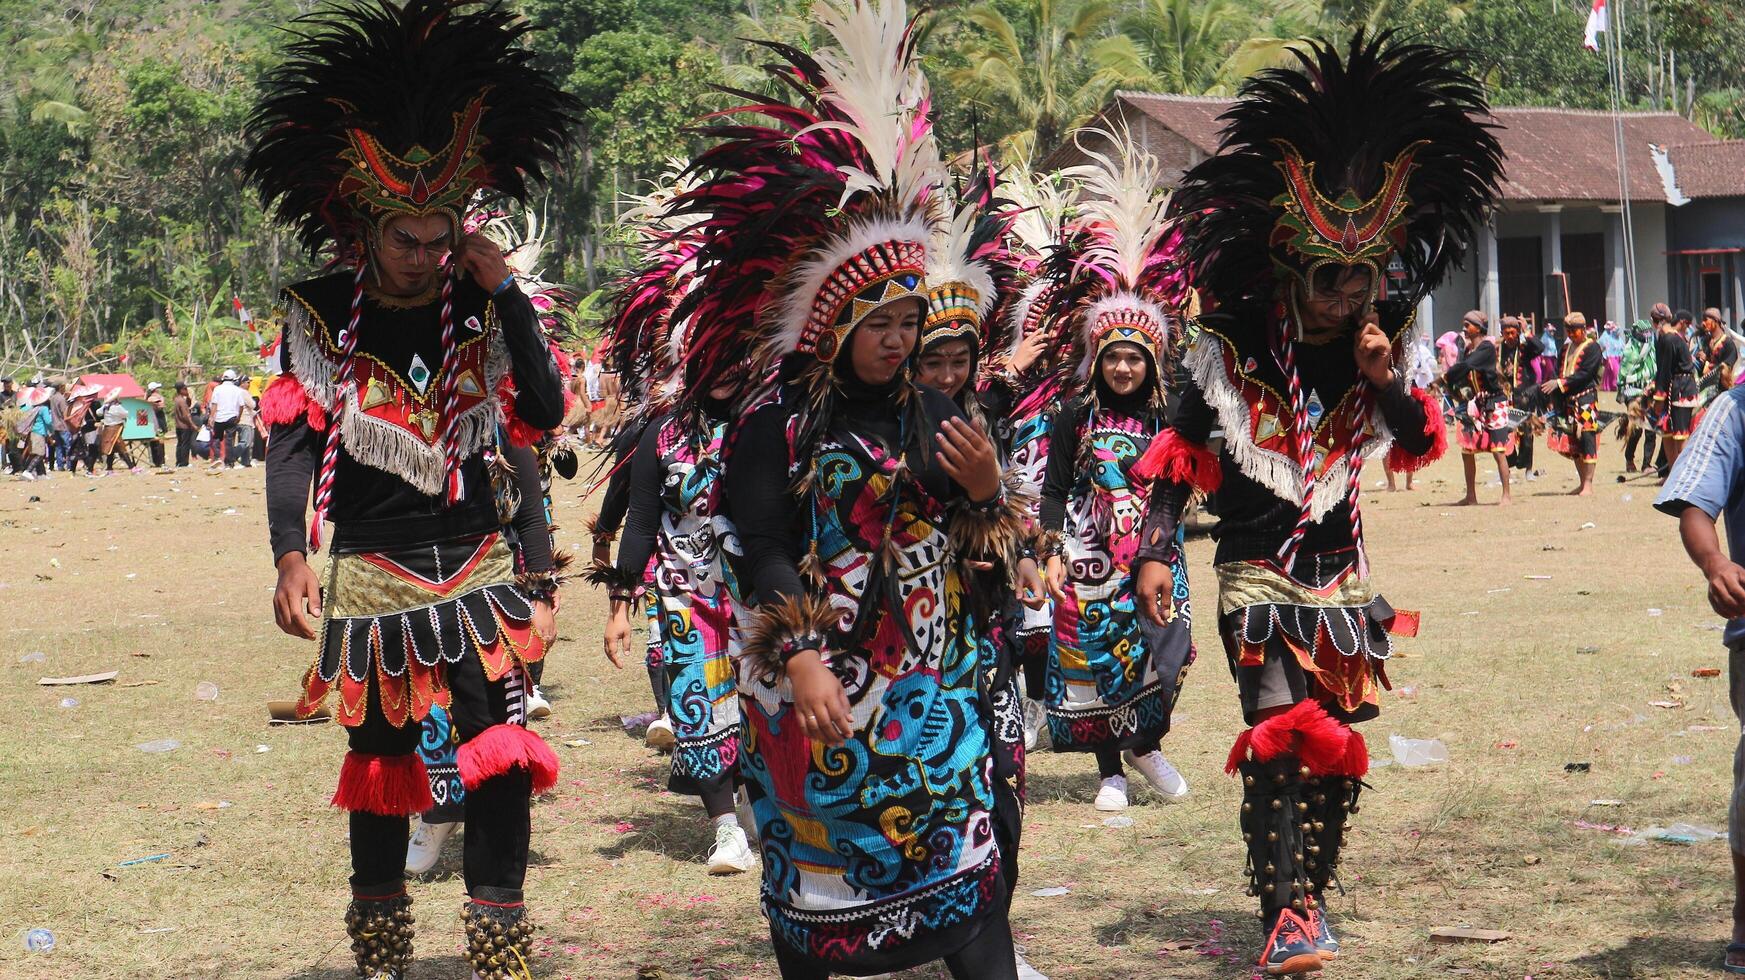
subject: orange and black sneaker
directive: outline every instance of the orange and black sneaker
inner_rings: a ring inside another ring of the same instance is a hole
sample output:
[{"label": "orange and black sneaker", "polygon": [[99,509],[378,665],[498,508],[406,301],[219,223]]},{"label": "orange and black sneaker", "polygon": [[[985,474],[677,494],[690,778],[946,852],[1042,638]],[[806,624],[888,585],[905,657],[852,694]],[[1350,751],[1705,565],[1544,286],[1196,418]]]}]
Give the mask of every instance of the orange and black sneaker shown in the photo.
[{"label": "orange and black sneaker", "polygon": [[1309,922],[1292,909],[1283,909],[1278,912],[1258,964],[1268,976],[1293,976],[1322,970],[1323,960],[1315,942],[1314,932]]}]

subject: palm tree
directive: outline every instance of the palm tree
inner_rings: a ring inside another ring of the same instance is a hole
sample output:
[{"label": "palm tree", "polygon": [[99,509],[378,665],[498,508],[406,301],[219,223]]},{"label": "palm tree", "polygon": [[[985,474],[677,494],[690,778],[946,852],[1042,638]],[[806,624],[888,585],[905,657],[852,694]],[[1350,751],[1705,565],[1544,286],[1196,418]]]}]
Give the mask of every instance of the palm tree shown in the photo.
[{"label": "palm tree", "polygon": [[1164,91],[1191,94],[1204,94],[1216,88],[1221,80],[1220,69],[1231,47],[1230,26],[1238,11],[1233,8],[1231,0],[1139,0],[1139,10],[1123,19],[1122,28],[1148,52],[1153,79],[1150,86]]},{"label": "palm tree", "polygon": [[1113,90],[1122,85],[1145,85],[1152,76],[1134,39],[1114,29],[1118,9],[1109,0],[1033,0],[1013,19],[985,0],[965,13],[963,22],[972,34],[963,46],[967,64],[950,71],[951,81],[993,118],[1010,118],[1014,124],[1002,144],[1018,160],[1051,150],[1074,127],[1094,114]]}]

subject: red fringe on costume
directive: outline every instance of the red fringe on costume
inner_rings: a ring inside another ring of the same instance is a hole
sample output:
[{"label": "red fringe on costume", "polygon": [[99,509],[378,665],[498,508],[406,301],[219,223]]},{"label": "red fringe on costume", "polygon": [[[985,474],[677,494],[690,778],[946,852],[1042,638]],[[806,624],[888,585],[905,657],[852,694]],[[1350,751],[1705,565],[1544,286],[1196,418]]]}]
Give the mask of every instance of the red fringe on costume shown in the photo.
[{"label": "red fringe on costume", "polygon": [[519,725],[496,724],[458,746],[457,765],[463,785],[469,790],[475,789],[486,780],[519,766],[527,769],[532,778],[532,789],[535,794],[548,791],[555,786],[559,768],[558,759],[550,747],[536,734]]},{"label": "red fringe on costume", "polygon": [[1153,440],[1147,450],[1130,471],[1130,475],[1137,480],[1148,482],[1160,479],[1187,485],[1199,492],[1209,494],[1217,490],[1221,483],[1222,471],[1218,458],[1205,448],[1186,439],[1171,429],[1166,429],[1159,437]]},{"label": "red fringe on costume", "polygon": [[1287,753],[1293,753],[1314,777],[1333,775],[1360,778],[1368,772],[1369,760],[1367,747],[1361,735],[1333,717],[1316,701],[1304,700],[1283,714],[1268,718],[1239,735],[1227,759],[1226,773],[1237,773],[1240,764],[1251,757],[1258,762],[1267,762]]},{"label": "red fringe on costume", "polygon": [[[546,432],[521,421],[514,410],[516,389],[512,375],[506,375],[498,387],[498,401],[502,409],[506,434],[512,446],[526,447],[534,445]],[[564,416],[569,417],[578,399],[569,386],[572,370],[569,356],[556,342],[548,342],[564,389]]]},{"label": "red fringe on costume", "polygon": [[402,756],[381,756],[352,751],[345,756],[337,788],[330,805],[352,812],[366,812],[386,816],[407,816],[424,812],[434,806],[425,765],[421,757],[414,753]]},{"label": "red fringe on costume", "polygon": [[1386,459],[1386,468],[1394,472],[1415,472],[1424,468],[1442,456],[1447,449],[1447,430],[1443,410],[1439,400],[1423,389],[1413,388],[1409,394],[1424,408],[1426,415],[1424,434],[1432,440],[1429,450],[1421,455],[1413,455],[1402,449],[1397,442],[1389,449]]},{"label": "red fringe on costume", "polygon": [[327,420],[324,408],[308,396],[302,385],[292,373],[286,371],[269,383],[262,393],[260,401],[260,415],[268,425],[289,424],[305,417],[311,429],[323,433],[327,427]]}]

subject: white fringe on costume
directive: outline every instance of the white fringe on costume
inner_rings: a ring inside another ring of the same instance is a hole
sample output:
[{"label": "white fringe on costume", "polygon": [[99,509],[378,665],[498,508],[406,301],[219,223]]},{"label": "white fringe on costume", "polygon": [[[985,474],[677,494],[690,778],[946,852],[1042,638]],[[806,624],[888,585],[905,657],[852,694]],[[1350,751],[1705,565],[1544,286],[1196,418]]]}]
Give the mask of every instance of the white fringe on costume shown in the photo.
[{"label": "white fringe on costume", "polygon": [[[1247,402],[1224,370],[1223,341],[1211,332],[1202,330],[1183,360],[1210,407],[1214,409],[1223,430],[1226,448],[1243,473],[1268,488],[1281,499],[1300,506],[1304,471],[1291,456],[1261,448],[1255,441]],[[1311,520],[1318,522],[1345,500],[1349,489],[1350,468],[1348,455],[1317,476],[1312,497]],[[1367,458],[1385,454],[1394,439],[1377,405],[1373,407],[1369,418],[1375,434],[1364,444],[1362,455]],[[1288,414],[1280,419],[1280,425],[1290,425]],[[1287,414],[1288,406],[1280,406]]]}]

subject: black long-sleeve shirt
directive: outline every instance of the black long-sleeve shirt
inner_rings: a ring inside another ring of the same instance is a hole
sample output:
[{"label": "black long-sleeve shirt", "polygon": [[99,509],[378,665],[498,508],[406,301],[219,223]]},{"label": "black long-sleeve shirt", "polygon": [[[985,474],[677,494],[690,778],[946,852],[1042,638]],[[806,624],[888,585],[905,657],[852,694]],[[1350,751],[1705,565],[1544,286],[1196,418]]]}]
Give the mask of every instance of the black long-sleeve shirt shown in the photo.
[{"label": "black long-sleeve shirt", "polygon": [[[795,408],[787,398],[763,406],[741,421],[724,474],[727,506],[743,551],[749,593],[763,602],[804,593],[798,566],[809,531],[810,514],[803,499],[795,491],[788,472],[789,452],[786,429]],[[869,391],[847,383],[837,397],[833,426],[837,432],[895,447],[901,434],[901,420],[889,390]],[[918,387],[923,428],[919,451],[908,459],[912,475],[929,495],[944,502],[959,498],[963,492],[938,464],[933,451],[940,424],[947,418],[965,418],[957,404],[931,388]]]},{"label": "black long-sleeve shirt", "polygon": [[1694,375],[1695,367],[1691,348],[1685,337],[1677,330],[1661,330],[1657,335],[1655,341],[1656,371],[1654,387],[1656,391],[1664,394],[1670,391],[1675,378],[1681,375]]},{"label": "black long-sleeve shirt", "polygon": [[1566,361],[1562,387],[1563,393],[1567,395],[1579,395],[1597,387],[1604,367],[1604,358],[1597,342],[1590,341],[1583,344],[1573,357]]},{"label": "black long-sleeve shirt", "polygon": [[646,431],[656,427],[645,418],[640,423],[623,426],[614,434],[611,447],[614,468],[608,480],[594,526],[597,533],[616,533],[622,525],[630,505],[633,457]]},{"label": "black long-sleeve shirt", "polygon": [[[450,509],[442,493],[426,494],[397,476],[354,459],[341,447],[328,519],[335,525],[335,549],[347,539],[393,541],[410,546],[488,530],[499,525],[482,456],[476,453],[461,463],[462,503]],[[326,437],[301,418],[274,425],[268,445],[266,484],[268,524],[275,563],[288,552],[306,550],[306,514]],[[530,301],[514,286],[488,300],[495,308],[516,385],[514,411],[525,423],[538,428],[555,428],[563,417],[563,385]],[[436,304],[413,310],[391,310],[367,302],[363,323],[366,330],[373,312],[392,318],[396,329],[420,324],[414,315],[423,312],[432,332],[438,322]],[[484,291],[469,280],[456,286],[456,307],[483,306]],[[542,498],[536,487],[533,499]],[[525,468],[537,473],[536,464]]]},{"label": "black long-sleeve shirt", "polygon": [[1482,339],[1464,354],[1448,371],[1447,376],[1455,385],[1462,385],[1471,390],[1475,397],[1500,396],[1503,392],[1499,371],[1498,351],[1495,343],[1487,339]]},{"label": "black long-sleeve shirt", "polygon": [[[1084,399],[1076,399],[1062,406],[1050,421],[1049,453],[1044,474],[1039,512],[1040,525],[1047,531],[1058,531],[1064,527],[1067,507],[1080,476],[1079,470],[1080,428],[1088,412],[1088,402]],[[1111,398],[1106,391],[1102,399],[1107,411],[1131,415],[1143,409],[1148,396],[1143,392],[1124,398]]]}]

